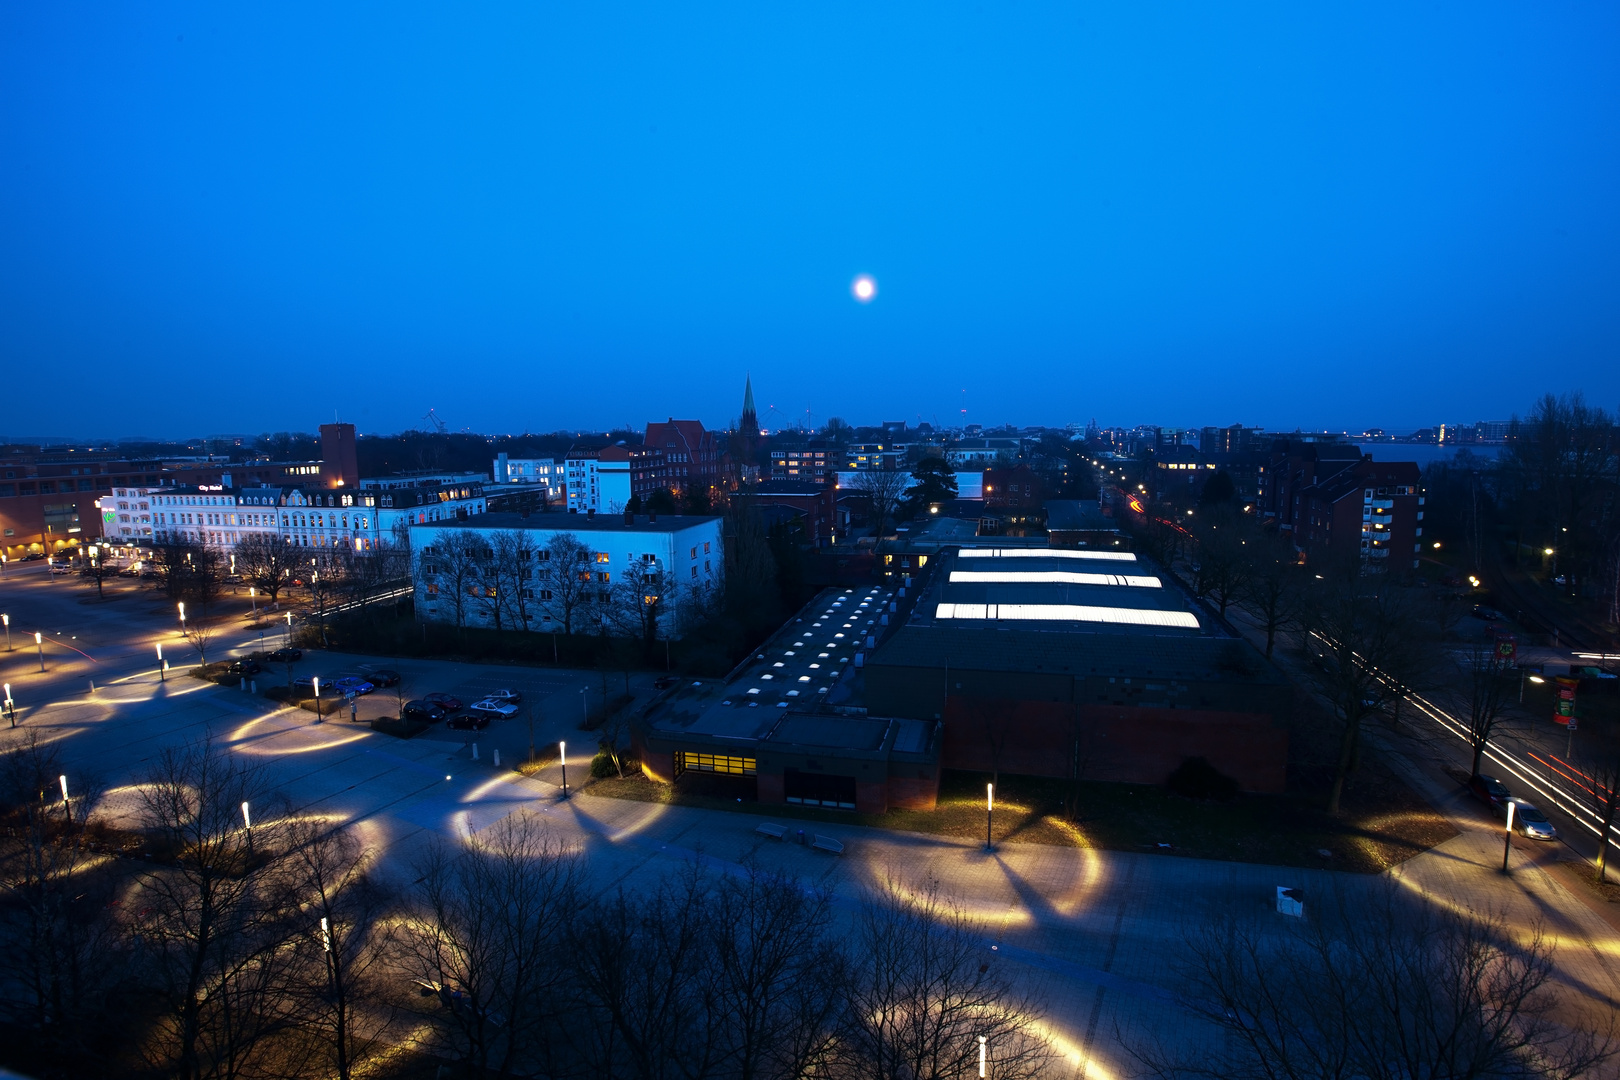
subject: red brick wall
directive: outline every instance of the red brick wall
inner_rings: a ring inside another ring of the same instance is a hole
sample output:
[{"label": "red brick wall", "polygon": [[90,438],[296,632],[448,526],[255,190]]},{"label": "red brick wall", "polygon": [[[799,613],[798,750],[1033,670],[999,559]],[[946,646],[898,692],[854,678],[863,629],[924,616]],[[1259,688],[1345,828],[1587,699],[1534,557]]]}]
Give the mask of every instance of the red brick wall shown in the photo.
[{"label": "red brick wall", "polygon": [[663,783],[673,783],[675,778],[674,774],[673,753],[650,752],[643,747],[638,747],[638,754],[644,775],[651,780]]},{"label": "red brick wall", "polygon": [[[1251,792],[1281,792],[1285,786],[1288,733],[1267,714],[1146,707],[1079,706],[1080,756],[1087,779],[1161,784],[1187,757],[1202,756]],[[1068,776],[1075,737],[1075,707],[1066,703],[975,699],[954,695],[947,699],[941,765],[948,768],[1058,777]]]},{"label": "red brick wall", "polygon": [[887,799],[889,808],[917,810],[932,810],[936,808],[939,782],[937,770],[927,770],[933,773],[932,778],[921,778],[913,776],[891,776],[887,782]]},{"label": "red brick wall", "polygon": [[873,814],[882,814],[889,808],[887,783],[882,781],[867,781],[856,779],[856,809],[858,813]]}]

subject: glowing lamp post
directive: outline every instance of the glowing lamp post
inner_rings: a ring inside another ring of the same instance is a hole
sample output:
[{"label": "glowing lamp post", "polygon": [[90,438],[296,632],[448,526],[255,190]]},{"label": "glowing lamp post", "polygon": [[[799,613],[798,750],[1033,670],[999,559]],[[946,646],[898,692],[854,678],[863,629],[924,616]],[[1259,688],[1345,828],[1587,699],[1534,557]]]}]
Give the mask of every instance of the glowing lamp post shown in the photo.
[{"label": "glowing lamp post", "polygon": [[42,633],[36,632],[35,636],[38,653],[40,669],[41,674],[46,671],[43,659],[42,640]]},{"label": "glowing lamp post", "polygon": [[0,622],[3,622],[6,636],[7,646],[7,652],[12,651],[12,647],[9,618],[9,614],[0,615]]},{"label": "glowing lamp post", "polygon": [[178,602],[178,616],[182,634],[185,634],[186,622],[185,606],[184,602]]},{"label": "glowing lamp post", "polygon": [[244,822],[244,828],[248,849],[251,854],[253,850],[253,838],[251,830],[251,824],[250,803],[245,800],[241,805],[241,809]]},{"label": "glowing lamp post", "polygon": [[986,1069],[987,1047],[986,1048],[987,1041],[986,1037],[982,1035],[978,1037],[979,1048],[978,1061],[978,1076],[983,1080],[987,1075]]},{"label": "glowing lamp post", "polygon": [[59,780],[62,796],[62,800],[67,821],[71,824],[71,805],[69,799],[69,794],[67,778],[65,774],[60,774]]},{"label": "glowing lamp post", "polygon": [[320,693],[320,680],[317,676],[312,679],[315,700],[317,707],[317,723],[322,719]]},{"label": "glowing lamp post", "polygon": [[568,796],[568,791],[566,773],[566,742],[560,740],[559,745],[559,756],[562,769],[562,798],[566,799]]},{"label": "glowing lamp post", "polygon": [[6,683],[3,687],[4,691],[3,704],[4,710],[12,728],[16,727],[16,710],[14,701],[12,700],[10,684]]},{"label": "glowing lamp post", "polygon": [[1515,813],[1515,804],[1509,800],[1507,804],[1507,811],[1506,824],[1504,832],[1504,847],[1502,871],[1504,874],[1508,873],[1508,865],[1510,849],[1510,843]]},{"label": "glowing lamp post", "polygon": [[993,823],[993,783],[987,783],[987,830],[986,851],[991,851],[993,847],[992,829]]},{"label": "glowing lamp post", "polygon": [[156,650],[159,674],[160,674],[160,682],[166,682],[166,664],[163,657],[161,643],[156,643]]},{"label": "glowing lamp post", "polygon": [[253,616],[256,620],[257,613],[256,608],[256,588],[250,586],[250,604]]}]

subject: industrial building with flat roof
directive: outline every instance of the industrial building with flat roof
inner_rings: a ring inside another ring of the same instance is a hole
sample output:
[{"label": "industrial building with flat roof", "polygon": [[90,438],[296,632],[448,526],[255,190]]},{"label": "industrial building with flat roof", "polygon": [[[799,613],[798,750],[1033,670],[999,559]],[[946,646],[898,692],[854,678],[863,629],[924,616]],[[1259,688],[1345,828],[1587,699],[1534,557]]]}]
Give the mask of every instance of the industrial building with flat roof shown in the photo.
[{"label": "industrial building with flat roof", "polygon": [[899,607],[891,590],[873,587],[865,590],[825,590],[726,678],[689,680],[661,697],[635,725],[637,750],[645,776],[672,784],[689,772],[738,776],[760,802],[798,804],[879,813],[891,808],[933,808],[938,796],[939,721],[931,719],[882,715],[860,704],[864,659],[891,629]]},{"label": "industrial building with flat roof", "polygon": [[918,595],[906,621],[883,640],[864,664],[864,706],[878,714],[942,721],[942,767],[1060,777],[1159,783],[1188,758],[1203,757],[1251,791],[1276,792],[1284,788],[1291,689],[1280,671],[1147,560],[1131,552],[965,546],[936,556],[913,586]]}]

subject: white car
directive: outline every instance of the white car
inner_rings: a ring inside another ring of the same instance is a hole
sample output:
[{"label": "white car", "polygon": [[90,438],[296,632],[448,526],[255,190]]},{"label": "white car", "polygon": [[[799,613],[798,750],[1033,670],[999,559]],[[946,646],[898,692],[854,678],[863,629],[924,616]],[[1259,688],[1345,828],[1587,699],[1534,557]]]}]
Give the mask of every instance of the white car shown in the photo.
[{"label": "white car", "polygon": [[487,698],[473,703],[469,708],[472,712],[496,718],[503,719],[509,718],[517,714],[519,710],[515,706],[491,698]]}]

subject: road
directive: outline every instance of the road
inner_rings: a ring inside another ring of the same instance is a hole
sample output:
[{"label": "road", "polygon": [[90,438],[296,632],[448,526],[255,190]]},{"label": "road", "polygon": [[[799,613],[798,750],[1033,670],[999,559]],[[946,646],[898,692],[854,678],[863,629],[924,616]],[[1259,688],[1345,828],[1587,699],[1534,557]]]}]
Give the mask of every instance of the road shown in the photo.
[{"label": "road", "polygon": [[[476,762],[469,742],[440,731],[404,742],[340,721],[323,722],[248,694],[178,676],[159,682],[153,664],[157,642],[178,665],[187,660],[170,607],[149,590],[98,603],[84,586],[13,567],[0,583],[0,610],[12,614],[13,630],[46,632],[44,675],[31,648],[0,655],[0,677],[12,684],[26,730],[60,741],[73,769],[104,774],[110,790],[97,813],[130,813],[134,785],[161,749],[210,733],[231,752],[261,760],[294,811],[350,824],[389,871],[408,884],[412,859],[431,841],[454,842],[521,807],[543,815],[560,837],[582,847],[593,882],[601,888],[654,884],[683,861],[697,859],[726,874],[750,859],[833,885],[843,912],[850,912],[865,890],[896,888],[933,876],[985,924],[987,960],[1046,997],[1049,1032],[1063,1055],[1062,1075],[1111,1078],[1135,1071],[1127,1049],[1152,1038],[1180,1045],[1212,1037],[1187,1011],[1177,970],[1183,930],[1219,912],[1252,915],[1281,933],[1287,921],[1272,910],[1277,885],[1351,897],[1378,885],[1376,879],[1354,875],[1071,847],[1007,844],[987,854],[978,842],[881,830],[820,826],[848,845],[842,860],[754,833],[760,817],[577,795],[563,801],[556,768],[529,780],[492,763],[497,748],[507,766],[527,748],[527,725],[507,722],[480,736]],[[1538,921],[1559,946],[1558,974],[1574,1008],[1595,1008],[1620,996],[1617,938],[1608,923],[1546,871],[1553,849],[1515,840],[1515,873],[1500,875],[1501,835],[1438,769],[1403,762],[1412,782],[1457,823],[1461,836],[1400,866],[1394,880],[1446,903],[1499,910],[1521,928]],[[577,736],[578,697],[599,680],[588,673],[423,661],[394,663],[416,692],[515,686],[538,708],[537,741]],[[231,649],[257,647],[257,634],[239,631],[221,637]],[[305,661],[320,671],[339,665],[333,656]]]}]

